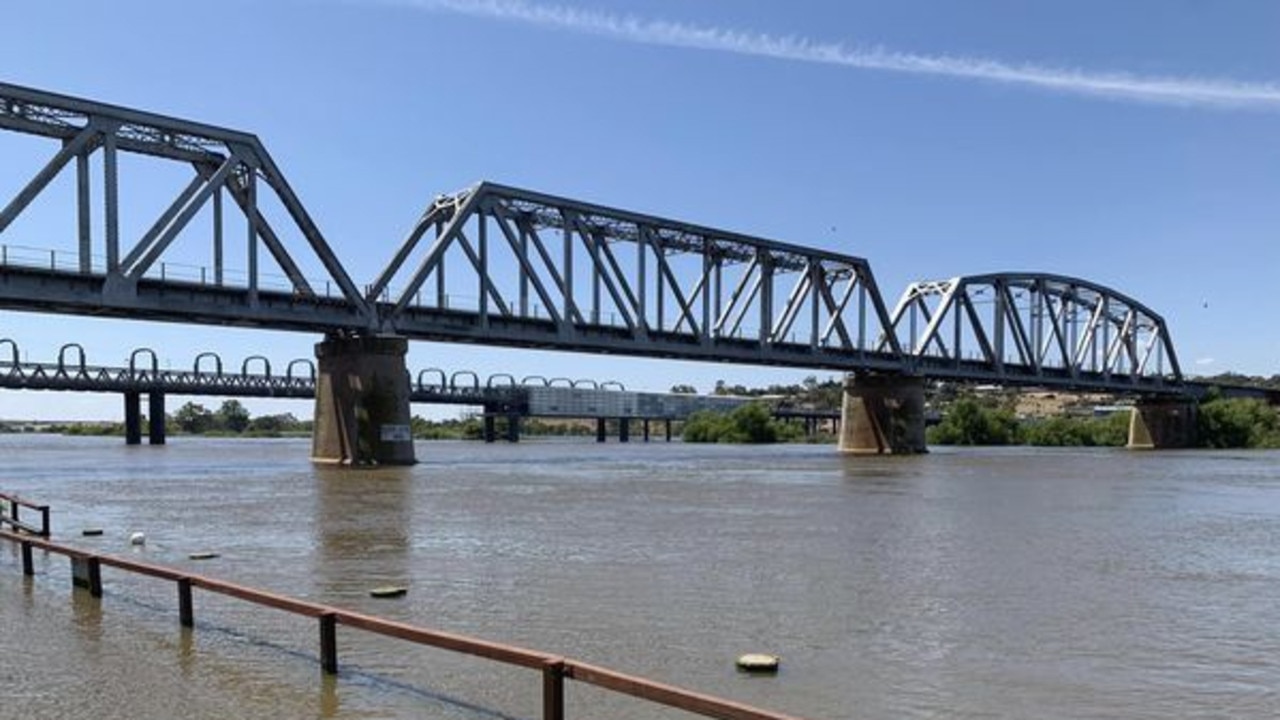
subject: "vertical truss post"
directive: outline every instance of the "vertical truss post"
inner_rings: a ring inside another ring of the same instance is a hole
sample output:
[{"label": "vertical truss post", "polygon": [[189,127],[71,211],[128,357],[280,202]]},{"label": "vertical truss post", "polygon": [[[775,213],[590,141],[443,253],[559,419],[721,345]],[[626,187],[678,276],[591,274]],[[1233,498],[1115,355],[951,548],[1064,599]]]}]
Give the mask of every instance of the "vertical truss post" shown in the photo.
[{"label": "vertical truss post", "polygon": [[562,329],[567,333],[571,328],[571,318],[577,313],[574,304],[573,260],[574,250],[570,218],[562,212],[564,223],[562,234],[563,242],[563,266],[564,286],[562,316],[567,321]]},{"label": "vertical truss post", "polygon": [[[718,329],[722,321],[722,314],[723,286],[722,279],[723,255],[717,252],[713,260],[714,302],[714,307],[713,314],[716,319],[715,327],[716,331],[714,334],[718,336]],[[711,324],[704,330],[709,338],[713,336],[713,330]]]},{"label": "vertical truss post", "polygon": [[702,345],[707,345],[711,344],[712,296],[714,291],[718,299],[718,288],[713,287],[712,274],[714,263],[713,256],[715,252],[712,238],[704,237],[702,243],[702,266],[701,270],[702,276],[700,284],[703,290],[701,301],[701,323],[700,332]]},{"label": "vertical truss post", "polygon": [[809,343],[811,351],[816,351],[819,345],[820,323],[820,305],[821,289],[826,282],[824,269],[821,261],[811,261],[808,265],[810,276],[809,286],[810,316],[810,334]]},{"label": "vertical truss post", "polygon": [[257,174],[253,168],[244,168],[245,175],[244,182],[246,200],[247,236],[247,259],[248,285],[251,302],[256,303],[259,288],[258,265],[258,246],[257,239],[258,233],[257,220],[258,216],[257,201]]},{"label": "vertical truss post", "polygon": [[529,232],[523,223],[517,223],[518,237],[518,251],[520,255],[519,284],[519,317],[529,317],[529,274],[526,270],[529,265],[528,249],[529,245]]},{"label": "vertical truss post", "polygon": [[216,188],[212,198],[213,246],[213,281],[215,286],[222,287],[224,280],[223,276],[224,254],[223,221],[223,189],[221,185]]},{"label": "vertical truss post", "polygon": [[106,272],[111,275],[119,270],[118,164],[117,159],[117,146],[114,131],[105,133],[103,144],[103,170],[104,182],[103,187],[105,228]]},{"label": "vertical truss post", "polygon": [[657,330],[662,331],[666,330],[665,317],[666,278],[662,268],[665,256],[663,241],[660,235],[655,234],[653,238],[653,245],[656,263],[656,310]]},{"label": "vertical truss post", "polygon": [[771,343],[773,328],[774,263],[772,254],[767,249],[760,249],[760,285],[761,289],[760,300],[760,315],[759,338],[762,343]]},{"label": "vertical truss post", "polygon": [[959,368],[963,362],[962,333],[963,326],[961,309],[958,307],[957,302],[953,299],[949,306],[952,315],[953,333],[953,366]]},{"label": "vertical truss post", "polygon": [[867,345],[866,341],[867,333],[867,292],[865,283],[861,282],[861,277],[855,276],[849,281],[857,283],[858,301],[858,329],[857,350],[865,352]]},{"label": "vertical truss post", "polygon": [[597,325],[603,323],[601,308],[601,282],[600,245],[602,241],[599,233],[582,223],[578,228],[583,240],[587,243],[591,265],[591,276],[592,298],[591,321]]},{"label": "vertical truss post", "polygon": [[996,371],[1002,374],[1005,357],[1005,338],[1006,334],[1005,325],[1005,317],[1007,310],[1007,303],[1003,285],[999,283],[993,283],[994,332],[993,330],[994,341],[993,354]]},{"label": "vertical truss post", "polygon": [[649,234],[644,227],[638,228],[636,244],[637,250],[637,316],[640,327],[645,328],[649,327],[648,318],[647,258],[649,246]]},{"label": "vertical truss post", "polygon": [[[1111,320],[1109,308],[1109,304],[1105,296],[1100,299],[1101,307],[1101,327],[1103,335],[1101,346],[1103,361],[1103,366],[1102,371],[1105,379],[1109,380],[1111,375],[1111,360],[1109,350],[1111,342],[1110,338],[1111,324]],[[1099,347],[1095,339],[1094,344],[1095,362],[1096,364],[1096,355]]]},{"label": "vertical truss post", "polygon": [[[446,255],[441,253],[435,269],[436,281],[436,308],[443,310],[448,308],[447,295],[446,272]],[[444,223],[443,219],[438,219],[435,224],[435,237],[438,242],[444,231]]]},{"label": "vertical truss post", "polygon": [[483,207],[479,209],[477,240],[477,273],[479,298],[478,307],[478,320],[480,328],[486,328],[489,324],[488,230],[488,209]]},{"label": "vertical truss post", "polygon": [[90,173],[89,150],[85,149],[76,155],[78,235],[79,242],[78,253],[78,268],[80,273],[87,274],[92,273],[92,239],[91,218]]}]

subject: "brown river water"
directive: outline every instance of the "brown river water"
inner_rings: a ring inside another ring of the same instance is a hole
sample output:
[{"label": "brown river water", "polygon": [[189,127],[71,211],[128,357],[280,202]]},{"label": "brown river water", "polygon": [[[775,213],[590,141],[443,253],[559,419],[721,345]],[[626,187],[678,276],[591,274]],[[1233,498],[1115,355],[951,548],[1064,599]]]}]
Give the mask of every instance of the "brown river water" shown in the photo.
[{"label": "brown river water", "polygon": [[[166,448],[125,447],[119,439],[0,436],[0,488],[52,504],[55,539],[421,625],[550,652],[815,720],[927,718],[1275,718],[1280,712],[1280,454],[1265,452],[1129,452],[1117,450],[944,449],[913,458],[844,458],[827,446],[743,447],[543,441],[490,445],[444,442],[419,444],[416,467],[367,471],[314,468],[307,440],[172,440]],[[103,568],[105,595],[100,602],[71,589],[66,558],[36,553],[36,577],[25,579],[16,548],[0,544],[0,717],[84,720],[171,718],[538,718],[541,710],[539,674],[339,628],[340,676],[321,675],[315,621],[197,591],[195,632],[179,631],[174,585]],[[622,720],[692,716],[569,682],[568,717]],[[744,652],[778,653],[783,666],[776,676],[741,675],[732,660]],[[373,600],[368,588],[389,583],[409,586],[403,599]],[[190,561],[193,551],[217,551],[217,560]],[[130,548],[128,535],[145,531],[147,545]],[[102,537],[80,537],[84,527],[101,527]]]}]

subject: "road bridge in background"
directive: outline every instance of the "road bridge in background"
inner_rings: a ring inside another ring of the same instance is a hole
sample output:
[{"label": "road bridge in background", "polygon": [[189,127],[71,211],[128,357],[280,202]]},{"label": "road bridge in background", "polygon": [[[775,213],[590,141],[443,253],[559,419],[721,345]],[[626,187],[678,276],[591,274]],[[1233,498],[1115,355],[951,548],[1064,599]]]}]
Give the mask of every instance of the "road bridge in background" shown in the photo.
[{"label": "road bridge in background", "polygon": [[[63,345],[55,362],[21,362],[16,342],[0,338],[0,389],[115,393],[125,398],[126,442],[136,444],[142,440],[141,396],[149,396],[149,435],[151,444],[165,444],[166,397],[175,396],[315,399],[318,381],[314,363],[307,359],[292,360],[282,374],[273,374],[269,361],[260,355],[244,359],[238,371],[225,372],[221,358],[212,352],[197,355],[191,370],[160,369],[155,352],[145,347],[132,352],[128,366],[114,367],[88,365],[84,349],[77,344]],[[753,398],[627,391],[619,382],[530,376],[519,382],[509,374],[495,374],[482,382],[478,374],[465,370],[449,374],[433,367],[419,372],[411,382],[410,403],[473,406],[481,408],[485,441],[496,440],[495,421],[500,418],[507,422],[506,439],[517,441],[522,418],[595,420],[598,440],[604,442],[606,422],[615,423],[620,440],[629,441],[631,422],[642,423],[645,442],[650,438],[650,422],[662,422],[667,440],[671,438],[671,421],[682,421],[699,411],[725,412],[750,402]]]},{"label": "road bridge in background", "polygon": [[[925,379],[1131,394],[1175,405],[1190,396],[1164,318],[1137,300],[1095,282],[1047,273],[1003,273],[912,284],[890,312],[867,259],[486,182],[432,200],[374,281],[362,286],[353,281],[263,143],[253,134],[0,82],[0,128],[17,137],[50,141],[53,153],[19,178],[19,163],[6,159],[3,170],[21,187],[0,206],[0,309],[296,331],[325,336],[319,347],[317,427],[331,448],[320,453],[338,461],[413,462],[402,433],[377,430],[408,423],[408,390],[401,382],[409,339],[830,370],[852,376],[842,449],[906,453],[923,449],[923,424],[918,417]],[[120,200],[129,177],[147,163],[186,175],[171,200],[149,215]],[[41,202],[52,203],[68,229],[60,235],[34,217]]]}]

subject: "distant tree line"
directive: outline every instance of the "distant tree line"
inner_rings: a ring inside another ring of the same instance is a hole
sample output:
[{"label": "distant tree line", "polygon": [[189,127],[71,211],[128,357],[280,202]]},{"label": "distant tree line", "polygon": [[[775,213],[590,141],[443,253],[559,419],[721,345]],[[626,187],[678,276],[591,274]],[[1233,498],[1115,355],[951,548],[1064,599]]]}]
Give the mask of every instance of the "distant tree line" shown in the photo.
[{"label": "distant tree line", "polygon": [[1121,412],[1103,416],[1059,416],[1047,418],[1019,419],[1008,402],[1000,397],[983,398],[965,395],[943,406],[941,422],[926,431],[929,444],[946,445],[1017,445],[1089,447],[1094,446],[1122,446],[1127,442],[1129,413]]},{"label": "distant tree line", "polygon": [[[730,385],[722,380],[717,380],[711,394],[721,396],[754,397],[781,397],[787,403],[820,409],[840,409],[843,395],[843,381],[834,377],[820,381],[817,377],[810,375],[798,384],[782,385],[774,384],[758,388],[750,388],[740,384]],[[678,384],[671,387],[670,392],[676,394],[698,394],[697,388],[687,384]]]},{"label": "distant tree line", "polygon": [[216,410],[210,410],[200,403],[188,402],[169,416],[169,423],[175,430],[185,434],[204,435],[271,437],[289,434],[310,434],[313,422],[300,420],[290,413],[254,416],[236,399],[225,400]]},{"label": "distant tree line", "polygon": [[[1033,419],[1018,419],[1006,401],[962,395],[944,407],[942,421],[928,430],[928,443],[942,445],[1118,446],[1127,444],[1130,412],[1119,412],[1104,416],[1063,416]],[[1206,448],[1280,448],[1280,410],[1258,399],[1222,398],[1217,392],[1211,392],[1198,406],[1196,435],[1198,446]]]}]

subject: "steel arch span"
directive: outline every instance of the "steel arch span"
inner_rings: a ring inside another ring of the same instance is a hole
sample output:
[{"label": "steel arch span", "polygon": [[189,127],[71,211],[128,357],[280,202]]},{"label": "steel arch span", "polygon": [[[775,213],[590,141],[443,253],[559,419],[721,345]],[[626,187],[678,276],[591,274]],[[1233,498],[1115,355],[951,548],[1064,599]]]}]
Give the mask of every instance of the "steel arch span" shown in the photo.
[{"label": "steel arch span", "polygon": [[936,378],[952,378],[1008,385],[1036,385],[1135,392],[1177,392],[1184,380],[1165,320],[1147,306],[1118,291],[1084,279],[1044,273],[1010,272],[957,277],[947,280],[912,283],[902,295],[890,318],[891,334],[919,373]]}]

